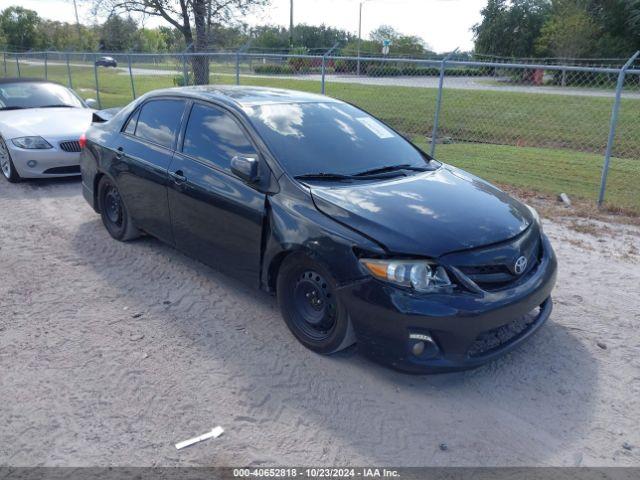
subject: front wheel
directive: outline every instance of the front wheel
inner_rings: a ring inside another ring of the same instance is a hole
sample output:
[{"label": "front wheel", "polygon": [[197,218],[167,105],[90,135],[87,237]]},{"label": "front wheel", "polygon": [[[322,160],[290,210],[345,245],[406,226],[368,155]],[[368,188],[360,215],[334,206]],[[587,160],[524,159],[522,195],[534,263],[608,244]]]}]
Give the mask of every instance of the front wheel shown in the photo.
[{"label": "front wheel", "polygon": [[115,239],[121,241],[127,241],[138,237],[140,233],[134,225],[132,220],[116,186],[111,180],[103,176],[99,183],[98,190],[98,196],[101,216],[104,225],[111,236]]},{"label": "front wheel", "polygon": [[277,296],[282,315],[287,325],[296,338],[306,347],[318,353],[329,354],[342,350],[355,343],[356,339],[348,313],[336,294],[336,283],[324,267],[304,254],[293,254],[286,258],[280,269],[277,282]]},{"label": "front wheel", "polygon": [[14,166],[7,146],[3,138],[0,138],[0,168],[5,179],[11,183],[15,183],[20,182],[21,178]]}]

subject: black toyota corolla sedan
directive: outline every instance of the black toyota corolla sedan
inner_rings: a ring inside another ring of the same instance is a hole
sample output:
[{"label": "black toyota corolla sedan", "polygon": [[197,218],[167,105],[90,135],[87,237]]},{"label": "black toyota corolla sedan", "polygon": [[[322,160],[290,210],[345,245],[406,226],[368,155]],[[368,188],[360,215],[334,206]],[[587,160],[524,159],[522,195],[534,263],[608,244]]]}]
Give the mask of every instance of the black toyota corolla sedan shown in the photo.
[{"label": "black toyota corolla sedan", "polygon": [[357,342],[361,350],[394,367],[413,372],[445,371],[475,367],[516,347],[537,330],[551,314],[551,293],[556,277],[556,258],[535,211],[475,176],[435,160],[384,123],[352,105],[323,96],[278,89],[247,87],[208,86],[159,90],[142,96],[104,123],[97,118],[82,140],[81,170],[84,197],[101,216],[107,230],[116,240],[127,241],[143,233],[155,236],[207,264],[277,295],[283,318],[294,336],[310,350],[328,355]]}]

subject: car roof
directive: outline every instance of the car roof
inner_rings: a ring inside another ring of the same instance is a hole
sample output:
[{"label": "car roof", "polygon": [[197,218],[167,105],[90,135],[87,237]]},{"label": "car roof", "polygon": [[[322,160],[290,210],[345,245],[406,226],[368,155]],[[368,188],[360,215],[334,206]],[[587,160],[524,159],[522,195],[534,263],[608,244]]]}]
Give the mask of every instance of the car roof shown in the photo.
[{"label": "car roof", "polygon": [[204,85],[198,86],[180,87],[153,91],[148,96],[176,95],[206,100],[213,100],[241,108],[268,104],[313,103],[340,102],[335,99],[321,95],[293,90],[266,87],[219,85]]}]

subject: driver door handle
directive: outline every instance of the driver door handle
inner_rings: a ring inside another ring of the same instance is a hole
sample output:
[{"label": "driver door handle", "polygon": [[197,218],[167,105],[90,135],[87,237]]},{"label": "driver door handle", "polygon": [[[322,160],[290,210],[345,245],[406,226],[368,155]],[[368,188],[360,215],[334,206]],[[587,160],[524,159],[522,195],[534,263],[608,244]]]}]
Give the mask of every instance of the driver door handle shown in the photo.
[{"label": "driver door handle", "polygon": [[181,184],[185,182],[186,180],[186,175],[185,177],[182,170],[178,170],[174,172],[170,172],[170,175],[173,181],[177,184]]}]

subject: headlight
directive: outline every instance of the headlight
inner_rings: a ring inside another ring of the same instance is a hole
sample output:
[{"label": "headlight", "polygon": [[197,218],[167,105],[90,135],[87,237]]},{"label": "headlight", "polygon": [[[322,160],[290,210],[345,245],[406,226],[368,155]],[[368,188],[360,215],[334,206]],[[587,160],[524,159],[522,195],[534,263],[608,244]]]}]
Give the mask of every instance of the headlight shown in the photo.
[{"label": "headlight", "polygon": [[421,292],[432,292],[452,285],[445,269],[444,268],[422,260],[391,260],[369,259],[361,259],[360,262],[373,276],[381,280],[398,285],[412,288],[416,291]]},{"label": "headlight", "polygon": [[19,148],[28,149],[49,149],[53,147],[43,138],[39,136],[26,136],[12,139],[13,144]]}]

